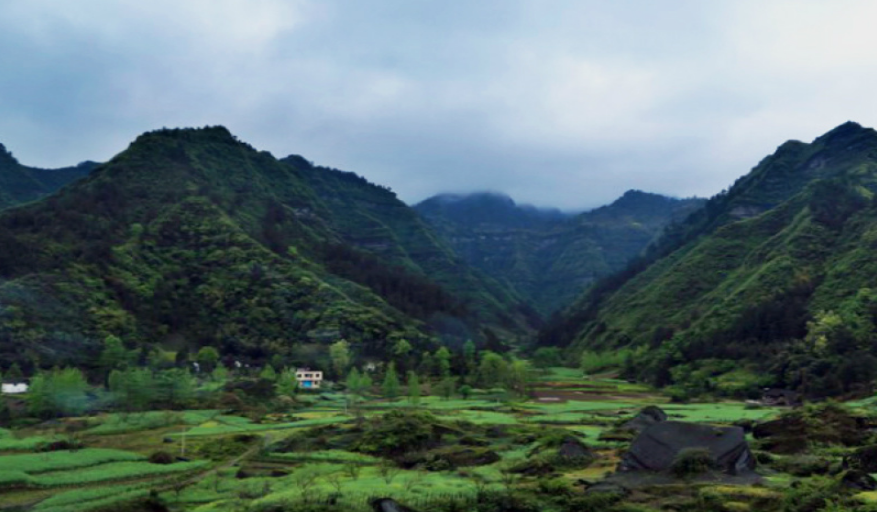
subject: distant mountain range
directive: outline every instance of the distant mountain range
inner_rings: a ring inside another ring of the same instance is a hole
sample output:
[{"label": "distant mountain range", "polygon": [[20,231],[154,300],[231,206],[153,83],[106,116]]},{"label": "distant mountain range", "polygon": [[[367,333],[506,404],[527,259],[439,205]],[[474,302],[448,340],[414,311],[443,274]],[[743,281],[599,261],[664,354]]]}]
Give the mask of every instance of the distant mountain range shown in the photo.
[{"label": "distant mountain range", "polygon": [[670,223],[684,218],[703,204],[703,199],[674,199],[654,194],[631,190],[610,205],[576,215],[524,205],[517,205],[509,196],[493,193],[480,193],[465,195],[439,195],[413,206],[449,243],[466,262],[512,287],[546,317],[568,305],[594,280],[624,267],[628,260],[637,255]]},{"label": "distant mountain range", "polygon": [[809,143],[791,141],[784,144],[725,192],[709,200],[704,207],[673,228],[646,254],[623,271],[597,283],[560,321],[553,322],[541,335],[541,343],[568,346],[570,352],[631,350],[626,367],[628,375],[663,385],[673,385],[687,392],[754,393],[760,386],[778,386],[799,389],[811,395],[837,395],[867,388],[877,375],[877,209],[877,132],[848,122]]},{"label": "distant mountain range", "polygon": [[584,352],[623,352],[625,376],[673,387],[683,395],[710,393],[749,395],[764,386],[787,387],[822,396],[859,392],[877,377],[877,177],[877,132],[849,122],[808,143],[788,141],[725,192],[708,200],[672,198],[631,190],[610,205],[577,215],[520,205],[500,194],[440,195],[409,208],[387,189],[353,174],[315,165],[300,156],[277,159],[242,142],[224,128],[161,130],[144,134],[109,162],[48,171],[23,166],[3,147],[0,154],[0,266],[0,360],[26,366],[63,364],[94,365],[104,337],[115,334],[144,357],[162,357],[212,344],[228,357],[328,366],[328,344],[346,338],[358,357],[382,358],[404,338],[418,357],[443,345],[458,349],[467,339],[496,350],[523,349],[532,342],[563,347],[572,361]]}]

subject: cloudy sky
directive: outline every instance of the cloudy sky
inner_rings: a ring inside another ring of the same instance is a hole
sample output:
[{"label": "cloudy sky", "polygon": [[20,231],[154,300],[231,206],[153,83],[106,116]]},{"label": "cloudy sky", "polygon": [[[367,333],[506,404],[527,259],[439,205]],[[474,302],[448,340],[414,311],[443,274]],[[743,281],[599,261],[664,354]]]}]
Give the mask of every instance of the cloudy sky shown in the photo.
[{"label": "cloudy sky", "polygon": [[574,209],[604,204],[631,188],[682,196],[714,194],[733,182],[786,139],[810,140],[846,120],[877,126],[877,29],[877,3],[868,1],[698,0],[147,0],[5,0],[0,3],[0,140],[25,164],[46,167],[110,158],[143,131],[162,127],[224,125],[242,139],[279,157],[296,152],[317,163],[352,171],[391,188],[410,203],[444,191],[500,190],[523,202]]}]

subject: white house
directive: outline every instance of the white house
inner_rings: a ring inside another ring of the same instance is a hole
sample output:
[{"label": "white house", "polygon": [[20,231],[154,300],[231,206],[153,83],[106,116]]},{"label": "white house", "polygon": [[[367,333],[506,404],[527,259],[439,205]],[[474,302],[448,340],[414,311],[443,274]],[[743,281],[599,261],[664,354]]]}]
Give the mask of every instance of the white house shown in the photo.
[{"label": "white house", "polygon": [[0,391],[3,394],[20,394],[28,392],[28,384],[21,382],[15,383],[3,383],[0,386]]},{"label": "white house", "polygon": [[303,389],[319,389],[323,378],[323,371],[314,371],[306,368],[304,369],[297,369],[295,377],[299,387]]}]

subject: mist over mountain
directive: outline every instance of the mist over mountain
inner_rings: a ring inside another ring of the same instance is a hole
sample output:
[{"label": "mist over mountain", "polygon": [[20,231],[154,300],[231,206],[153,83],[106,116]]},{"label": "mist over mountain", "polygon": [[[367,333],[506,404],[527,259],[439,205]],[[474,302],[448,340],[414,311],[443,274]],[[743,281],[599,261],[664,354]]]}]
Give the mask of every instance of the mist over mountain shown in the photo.
[{"label": "mist over mountain", "polygon": [[509,197],[498,193],[450,194],[437,195],[413,207],[444,236],[465,261],[513,287],[544,315],[549,315],[567,305],[595,279],[619,269],[646,247],[665,226],[684,217],[704,203],[699,199],[679,200],[637,191],[630,191],[611,204],[588,212],[574,214],[517,204]]}]

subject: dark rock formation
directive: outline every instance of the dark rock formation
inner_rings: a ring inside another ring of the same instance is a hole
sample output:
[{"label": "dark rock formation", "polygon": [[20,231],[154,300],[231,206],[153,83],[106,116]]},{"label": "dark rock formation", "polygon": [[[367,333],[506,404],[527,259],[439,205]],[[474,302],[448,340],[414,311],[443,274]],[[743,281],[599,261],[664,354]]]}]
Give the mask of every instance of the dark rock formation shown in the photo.
[{"label": "dark rock formation", "polygon": [[700,448],[708,450],[714,461],[714,467],[722,472],[733,475],[748,472],[755,468],[756,462],[745,439],[743,429],[736,427],[721,427],[673,421],[668,421],[655,424],[643,431],[636,439],[628,452],[624,454],[618,470],[623,472],[636,471],[653,471],[664,472],[669,471],[680,452],[687,449]]}]

